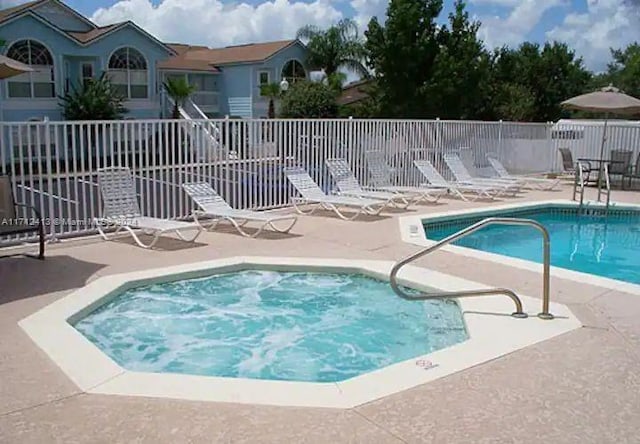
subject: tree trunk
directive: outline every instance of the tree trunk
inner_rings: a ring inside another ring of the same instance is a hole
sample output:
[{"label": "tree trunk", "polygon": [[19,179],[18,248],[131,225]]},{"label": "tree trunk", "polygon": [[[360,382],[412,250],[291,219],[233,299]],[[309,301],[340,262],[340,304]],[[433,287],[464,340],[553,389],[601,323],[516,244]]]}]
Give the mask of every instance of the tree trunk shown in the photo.
[{"label": "tree trunk", "polygon": [[274,99],[272,98],[269,99],[268,110],[268,118],[272,119],[275,118],[275,108]]},{"label": "tree trunk", "polygon": [[180,119],[180,114],[178,101],[174,102],[174,106],[172,116],[173,119]]}]

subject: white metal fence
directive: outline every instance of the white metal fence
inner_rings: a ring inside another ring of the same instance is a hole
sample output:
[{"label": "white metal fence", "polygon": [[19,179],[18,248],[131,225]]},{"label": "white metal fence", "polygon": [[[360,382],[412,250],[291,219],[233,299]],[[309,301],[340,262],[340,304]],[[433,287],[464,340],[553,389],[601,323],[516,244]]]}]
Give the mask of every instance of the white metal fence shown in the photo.
[{"label": "white metal fence", "polygon": [[[225,120],[184,120],[0,123],[0,174],[11,174],[15,200],[33,205],[42,211],[49,234],[56,236],[81,234],[93,231],[91,220],[101,214],[101,203],[95,174],[98,168],[114,165],[130,167],[134,173],[141,207],[145,215],[163,218],[185,218],[191,213],[192,204],[180,187],[183,182],[204,181],[211,183],[230,204],[238,208],[265,209],[286,206],[293,191],[282,175],[282,166],[293,164],[302,165],[325,191],[330,192],[333,186],[324,159],[335,157],[346,158],[360,181],[366,185],[369,181],[365,152],[380,151],[394,171],[397,184],[416,185],[421,182],[412,160],[429,158],[447,176],[447,171],[441,160],[442,153],[460,150],[466,163],[480,174],[489,173],[485,154],[494,153],[513,173],[530,173],[561,170],[557,148],[566,146],[573,150],[574,157],[598,157],[602,126],[581,124],[531,124],[500,122],[389,120]],[[640,126],[619,126],[612,124],[609,128],[610,148],[632,150],[634,163],[640,148]]]}]

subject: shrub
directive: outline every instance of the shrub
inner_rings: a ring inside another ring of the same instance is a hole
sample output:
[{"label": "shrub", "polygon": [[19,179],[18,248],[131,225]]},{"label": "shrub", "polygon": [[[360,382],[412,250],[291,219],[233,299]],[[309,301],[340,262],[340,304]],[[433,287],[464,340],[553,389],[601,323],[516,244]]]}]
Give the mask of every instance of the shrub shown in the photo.
[{"label": "shrub", "polygon": [[329,118],[336,117],[338,110],[335,93],[329,86],[319,82],[314,82],[305,81],[294,83],[285,94],[281,102],[281,116],[287,118]]},{"label": "shrub", "polygon": [[68,120],[114,120],[121,119],[128,111],[123,105],[125,99],[113,86],[107,76],[103,73],[102,77],[88,81],[79,89],[74,88],[68,93],[64,97],[60,97],[63,110],[63,116]]}]

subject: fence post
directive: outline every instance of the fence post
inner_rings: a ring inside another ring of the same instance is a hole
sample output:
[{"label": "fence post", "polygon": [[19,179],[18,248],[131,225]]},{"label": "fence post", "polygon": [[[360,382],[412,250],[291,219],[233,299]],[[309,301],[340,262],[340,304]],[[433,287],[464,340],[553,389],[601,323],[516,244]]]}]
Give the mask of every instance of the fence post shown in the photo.
[{"label": "fence post", "polygon": [[[57,240],[55,230],[56,224],[54,211],[53,196],[53,187],[52,174],[53,176],[52,165],[51,140],[50,133],[51,127],[49,117],[44,117],[45,143],[45,156],[47,181],[48,195],[48,215],[51,240]],[[57,221],[60,223],[67,223],[67,221]],[[45,215],[41,214],[41,218]]]},{"label": "fence post", "polygon": [[548,162],[547,171],[555,171],[554,151],[553,146],[552,134],[553,122],[548,121],[546,124],[547,148]]},{"label": "fence post", "polygon": [[436,117],[435,122],[435,133],[434,142],[435,146],[434,153],[434,164],[436,168],[442,170],[441,159],[444,151],[441,145],[441,122],[439,117]]},{"label": "fence post", "polygon": [[502,161],[504,161],[503,156],[502,132],[503,128],[503,120],[501,119],[499,120],[498,145],[498,158]]},{"label": "fence post", "polygon": [[229,163],[231,148],[231,139],[232,135],[230,129],[230,122],[229,115],[225,115],[225,123],[224,121],[225,128],[224,147],[225,145],[224,166],[224,172],[223,176],[225,177],[225,195],[227,200],[231,200],[230,174],[229,173]]},{"label": "fence post", "polygon": [[349,115],[348,122],[349,122],[348,129],[348,131],[347,152],[349,153],[349,156],[353,156],[353,147],[354,149],[353,140],[353,117]]}]

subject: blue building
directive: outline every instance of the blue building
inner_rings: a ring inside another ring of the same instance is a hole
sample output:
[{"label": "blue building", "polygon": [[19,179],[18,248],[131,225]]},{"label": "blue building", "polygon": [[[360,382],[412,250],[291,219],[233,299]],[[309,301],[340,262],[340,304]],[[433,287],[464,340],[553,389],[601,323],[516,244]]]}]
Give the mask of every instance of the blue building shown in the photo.
[{"label": "blue building", "polygon": [[162,42],[130,21],[100,27],[59,0],[38,0],[0,11],[0,37],[5,43],[1,52],[9,57],[31,66],[33,71],[0,82],[0,121],[63,120],[59,97],[75,87],[106,72],[117,87],[127,99],[128,119],[152,119],[168,117],[170,106],[162,88],[163,81],[171,77],[184,77],[198,89],[191,101],[182,111],[185,117],[197,118],[229,116],[247,118],[266,118],[268,100],[260,95],[260,84],[279,83],[285,78],[289,84],[309,76],[305,66],[306,48],[297,40],[290,40],[216,48]]}]

